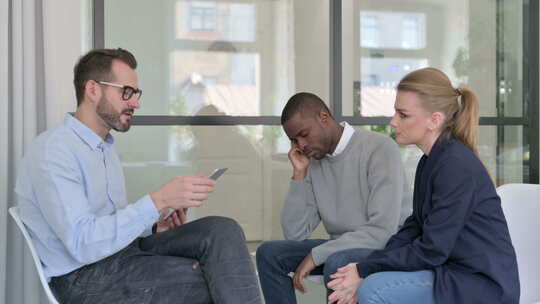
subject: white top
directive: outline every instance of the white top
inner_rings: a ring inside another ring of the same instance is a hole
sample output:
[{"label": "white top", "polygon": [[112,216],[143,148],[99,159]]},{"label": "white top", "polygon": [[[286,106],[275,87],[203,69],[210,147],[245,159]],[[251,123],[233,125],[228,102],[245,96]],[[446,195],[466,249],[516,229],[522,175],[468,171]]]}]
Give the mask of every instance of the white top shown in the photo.
[{"label": "white top", "polygon": [[335,151],[331,154],[327,154],[328,157],[334,157],[338,155],[343,152],[350,140],[354,133],[354,128],[344,121],[339,124],[344,127],[344,129],[340,139],[337,146],[336,145]]}]

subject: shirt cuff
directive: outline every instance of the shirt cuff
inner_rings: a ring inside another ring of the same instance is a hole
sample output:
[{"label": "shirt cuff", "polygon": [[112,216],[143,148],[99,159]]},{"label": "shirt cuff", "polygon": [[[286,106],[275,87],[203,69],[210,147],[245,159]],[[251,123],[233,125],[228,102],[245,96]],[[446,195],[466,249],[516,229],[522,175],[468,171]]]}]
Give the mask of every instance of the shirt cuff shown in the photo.
[{"label": "shirt cuff", "polygon": [[149,195],[146,195],[133,204],[133,206],[137,212],[142,221],[145,225],[145,227],[151,227],[159,218],[159,212],[156,207]]},{"label": "shirt cuff", "polygon": [[312,250],[312,255],[313,261],[316,266],[321,266],[325,262],[322,257],[320,257],[317,253]]},{"label": "shirt cuff", "polygon": [[309,183],[305,180],[307,179],[305,178],[301,180],[296,180],[292,179],[290,180],[290,184],[291,188],[293,186],[304,186]]},{"label": "shirt cuff", "polygon": [[309,183],[304,180],[306,179],[302,180],[291,180],[290,183],[289,190],[289,194],[294,196],[298,195],[302,195],[300,196],[304,197],[306,189],[309,189]]}]

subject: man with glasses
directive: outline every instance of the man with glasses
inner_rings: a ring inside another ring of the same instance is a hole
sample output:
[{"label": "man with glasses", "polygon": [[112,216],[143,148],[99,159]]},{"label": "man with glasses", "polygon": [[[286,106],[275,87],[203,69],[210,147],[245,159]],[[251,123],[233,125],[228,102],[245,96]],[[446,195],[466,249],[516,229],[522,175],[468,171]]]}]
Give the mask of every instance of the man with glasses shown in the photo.
[{"label": "man with glasses", "polygon": [[139,101],[142,94],[142,90],[141,89],[137,89],[127,85],[122,85],[108,82],[104,81],[101,81],[93,80],[100,84],[105,85],[117,87],[122,89],[122,99],[126,101],[131,99],[134,94]]},{"label": "man with glasses", "polygon": [[[139,109],[142,90],[138,87],[137,62],[131,53],[122,49],[100,49],[91,51],[80,59],[74,70],[74,82],[78,106],[74,115],[67,114],[63,124],[38,136],[26,155],[17,180],[16,191],[22,219],[30,233],[53,291],[61,303],[261,303],[257,280],[245,242],[243,231],[235,221],[222,217],[207,217],[186,224],[186,208],[201,206],[215,186],[213,181],[201,175],[175,177],[156,190],[131,204],[127,202],[122,166],[114,149],[111,129],[122,132],[129,130],[135,109]],[[177,210],[165,220],[162,210]]]}]

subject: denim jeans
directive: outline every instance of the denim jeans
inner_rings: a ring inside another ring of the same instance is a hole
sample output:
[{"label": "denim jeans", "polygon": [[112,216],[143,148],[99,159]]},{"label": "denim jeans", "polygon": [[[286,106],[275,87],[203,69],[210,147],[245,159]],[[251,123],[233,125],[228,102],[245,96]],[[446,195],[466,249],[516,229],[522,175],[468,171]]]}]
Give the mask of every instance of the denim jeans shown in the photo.
[{"label": "denim jeans", "polygon": [[50,285],[61,303],[221,303],[262,303],[254,268],[246,246],[243,231],[235,221],[224,217],[206,217],[164,232],[135,240],[127,247],[113,255],[97,262],[78,269],[68,274],[52,279]]},{"label": "denim jeans", "polygon": [[366,304],[377,304],[381,303],[388,304],[435,304],[433,285],[434,279],[434,275],[433,271],[427,270],[422,271],[408,272],[381,272],[370,275],[363,281],[358,290],[358,297],[359,303]]},{"label": "denim jeans", "polygon": [[[313,248],[326,242],[328,240],[314,239],[313,240],[295,241],[284,240],[272,241],[264,243],[257,249],[257,267],[263,293],[267,304],[288,303],[297,303],[293,285],[292,279],[288,274],[295,271],[304,258],[310,253]],[[346,250],[332,254],[323,265],[317,267],[310,273],[314,275],[324,275],[325,286],[330,280],[329,276],[337,271],[337,269],[352,262],[357,262],[361,259],[366,257],[373,251],[370,249],[363,249],[359,248]],[[327,293],[332,292],[327,289]]]}]

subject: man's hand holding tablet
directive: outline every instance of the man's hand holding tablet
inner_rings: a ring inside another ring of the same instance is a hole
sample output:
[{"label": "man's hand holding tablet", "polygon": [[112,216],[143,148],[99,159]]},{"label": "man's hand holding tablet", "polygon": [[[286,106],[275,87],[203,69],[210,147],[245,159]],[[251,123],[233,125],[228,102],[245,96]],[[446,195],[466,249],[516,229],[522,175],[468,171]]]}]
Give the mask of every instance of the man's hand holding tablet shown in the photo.
[{"label": "man's hand holding tablet", "polygon": [[217,180],[221,175],[226,172],[228,168],[218,168],[220,169],[215,169],[213,173],[208,177],[216,182]]},{"label": "man's hand holding tablet", "polygon": [[[229,168],[218,168],[220,169],[215,169],[211,175],[207,177],[215,181]],[[172,214],[176,212],[176,210],[170,207],[163,209],[161,213],[166,215],[159,221],[164,221],[168,219]],[[183,221],[181,220],[181,224],[185,223],[186,212],[187,214],[187,208],[186,208],[182,210],[178,209],[182,212],[183,212],[183,216],[179,215],[179,218],[182,219],[182,217],[183,217]]]}]

